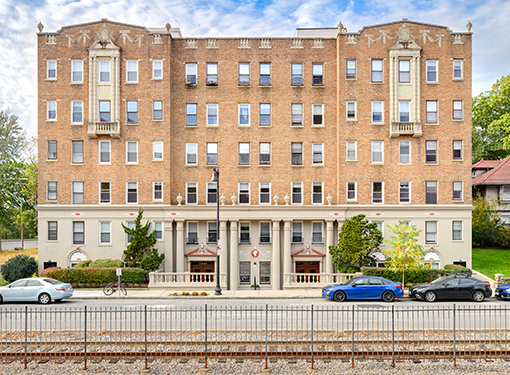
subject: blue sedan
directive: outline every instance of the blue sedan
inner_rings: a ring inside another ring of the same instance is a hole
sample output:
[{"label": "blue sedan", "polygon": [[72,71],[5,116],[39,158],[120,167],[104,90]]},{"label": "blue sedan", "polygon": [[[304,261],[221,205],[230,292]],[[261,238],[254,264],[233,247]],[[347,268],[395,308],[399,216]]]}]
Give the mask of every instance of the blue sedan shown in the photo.
[{"label": "blue sedan", "polygon": [[502,284],[495,289],[495,297],[506,299],[510,299],[510,284]]},{"label": "blue sedan", "polygon": [[394,282],[380,277],[370,277],[360,277],[349,280],[343,284],[328,286],[323,288],[322,293],[323,297],[339,302],[343,302],[347,299],[381,299],[386,302],[391,302],[396,298],[403,298],[403,292],[401,283]]}]

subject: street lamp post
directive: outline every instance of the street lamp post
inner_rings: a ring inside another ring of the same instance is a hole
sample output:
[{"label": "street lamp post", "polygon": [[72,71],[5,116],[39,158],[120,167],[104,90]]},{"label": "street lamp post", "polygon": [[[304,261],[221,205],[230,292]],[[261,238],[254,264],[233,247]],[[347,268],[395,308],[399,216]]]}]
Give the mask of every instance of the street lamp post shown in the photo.
[{"label": "street lamp post", "polygon": [[219,168],[213,168],[213,175],[211,181],[216,183],[217,191],[216,197],[217,209],[217,220],[216,224],[217,228],[217,254],[216,275],[216,280],[215,295],[222,295],[221,291],[220,280],[220,263],[221,247],[220,236],[219,203]]}]

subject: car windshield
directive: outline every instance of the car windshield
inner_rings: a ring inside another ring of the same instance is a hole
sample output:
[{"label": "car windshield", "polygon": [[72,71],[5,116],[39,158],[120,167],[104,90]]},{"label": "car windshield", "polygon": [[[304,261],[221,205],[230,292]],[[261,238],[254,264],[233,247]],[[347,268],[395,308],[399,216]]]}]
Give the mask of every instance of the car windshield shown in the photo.
[{"label": "car windshield", "polygon": [[431,284],[437,285],[440,284],[449,279],[449,277],[445,276],[441,277],[440,277],[431,282]]},{"label": "car windshield", "polygon": [[46,278],[42,280],[44,280],[44,281],[53,285],[58,285],[63,283],[59,281],[51,278]]},{"label": "car windshield", "polygon": [[353,283],[353,282],[357,280],[357,278],[352,278],[354,279],[350,279],[345,282],[346,283],[340,284],[343,285],[349,285]]}]

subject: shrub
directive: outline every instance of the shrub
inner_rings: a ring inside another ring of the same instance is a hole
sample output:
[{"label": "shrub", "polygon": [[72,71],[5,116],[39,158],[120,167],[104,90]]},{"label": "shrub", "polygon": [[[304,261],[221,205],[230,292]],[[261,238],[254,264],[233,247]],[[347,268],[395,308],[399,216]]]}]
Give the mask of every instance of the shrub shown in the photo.
[{"label": "shrub", "polygon": [[182,292],[182,296],[188,296],[191,294],[188,292]]},{"label": "shrub", "polygon": [[[445,270],[422,268],[424,269],[410,270],[406,270],[406,286],[408,286],[423,283],[428,283],[432,281],[441,276],[443,276],[448,272]],[[387,268],[363,267],[361,271],[366,276],[379,276],[387,279],[393,281],[397,282],[401,281],[402,275],[400,271],[391,271]]]},{"label": "shrub", "polygon": [[208,293],[206,292],[202,292],[201,291],[200,296],[208,296]]},{"label": "shrub", "polygon": [[81,261],[77,264],[76,264],[74,268],[84,268],[89,267],[89,264],[93,261],[91,260],[85,260]]},{"label": "shrub", "polygon": [[178,296],[178,294],[179,293],[175,292],[170,295],[172,296]]},{"label": "shrub", "polygon": [[34,257],[30,257],[24,254],[20,254],[7,260],[0,268],[0,272],[3,278],[10,283],[15,281],[19,279],[30,277],[36,273],[38,268],[37,262]]},{"label": "shrub", "polygon": [[196,292],[192,292],[191,295],[192,296],[199,296],[199,293],[195,291]]},{"label": "shrub", "polygon": [[[60,281],[70,283],[74,285],[79,284],[106,284],[117,280],[116,269],[112,267],[104,268],[94,267],[96,268],[68,268],[64,269],[56,268],[52,268],[46,269],[41,272],[41,276],[50,277]],[[122,268],[122,277],[126,284],[139,284],[144,282],[146,274],[144,270],[139,268]]]},{"label": "shrub", "polygon": [[123,263],[121,260],[115,259],[99,259],[91,262],[88,266],[88,267],[93,268],[97,267],[98,268],[107,268],[112,267],[116,268],[123,267]]},{"label": "shrub", "polygon": [[444,266],[445,270],[450,273],[462,273],[471,275],[472,274],[472,270],[468,268],[464,267],[460,265],[451,265],[449,264]]}]

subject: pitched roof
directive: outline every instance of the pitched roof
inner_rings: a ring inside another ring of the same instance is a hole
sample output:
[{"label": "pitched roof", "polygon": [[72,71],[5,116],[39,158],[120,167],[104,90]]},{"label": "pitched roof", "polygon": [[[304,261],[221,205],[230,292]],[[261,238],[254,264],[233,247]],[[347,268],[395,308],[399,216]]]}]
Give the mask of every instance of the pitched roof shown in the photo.
[{"label": "pitched roof", "polygon": [[[474,165],[473,164],[473,168],[482,162],[489,164],[491,164],[486,162],[497,162],[497,165],[492,169],[472,179],[472,185],[488,185],[492,184],[497,185],[506,184],[510,184],[510,156],[501,161],[486,161],[482,160]],[[491,168],[488,166],[483,166],[486,168]],[[477,167],[480,168],[480,166]]]},{"label": "pitched roof", "polygon": [[478,162],[472,165],[472,169],[491,169],[495,167],[500,163],[501,163],[501,160],[485,160],[483,159]]}]

